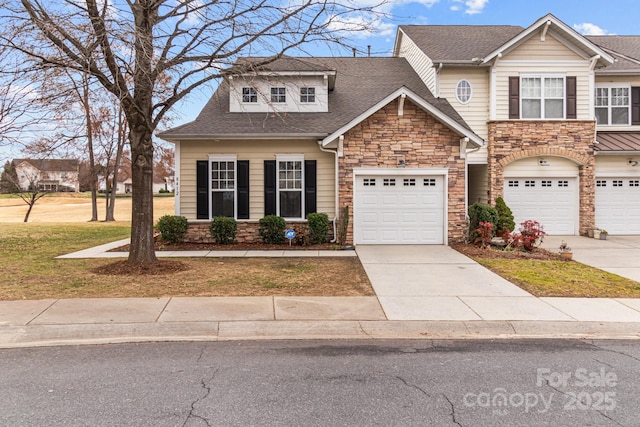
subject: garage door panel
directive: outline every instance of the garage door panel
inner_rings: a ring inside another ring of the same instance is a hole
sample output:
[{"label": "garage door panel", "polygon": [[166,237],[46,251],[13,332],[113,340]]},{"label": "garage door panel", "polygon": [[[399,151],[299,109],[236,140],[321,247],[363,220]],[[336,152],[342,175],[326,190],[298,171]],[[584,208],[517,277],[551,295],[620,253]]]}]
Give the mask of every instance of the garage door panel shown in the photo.
[{"label": "garage door panel", "polygon": [[541,223],[547,233],[553,235],[572,235],[576,233],[578,220],[577,213],[578,191],[576,178],[506,178],[504,186],[504,200],[513,212],[517,228],[521,222],[528,220],[535,220]]},{"label": "garage door panel", "polygon": [[640,234],[640,179],[633,177],[624,177],[602,178],[598,177],[596,181],[595,201],[596,205],[596,227],[607,230],[611,234]]},{"label": "garage door panel", "polygon": [[356,244],[442,244],[444,240],[444,181],[442,176],[432,177],[411,176],[407,177],[378,177],[357,177],[354,198],[354,239]]}]

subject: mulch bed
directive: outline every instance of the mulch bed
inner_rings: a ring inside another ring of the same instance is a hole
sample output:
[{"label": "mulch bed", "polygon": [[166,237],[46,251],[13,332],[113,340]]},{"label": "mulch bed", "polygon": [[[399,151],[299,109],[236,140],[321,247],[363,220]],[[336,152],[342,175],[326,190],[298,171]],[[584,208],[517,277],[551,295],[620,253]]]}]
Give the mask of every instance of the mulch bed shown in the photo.
[{"label": "mulch bed", "polygon": [[[341,247],[334,243],[330,243],[311,245],[289,245],[288,243],[278,244],[254,243],[235,243],[224,245],[209,243],[169,243],[161,241],[155,241],[155,251],[205,251],[228,250],[334,250],[353,249],[350,247]],[[110,250],[109,252],[128,252],[130,245],[127,244]]]},{"label": "mulch bed", "polygon": [[518,259],[553,260],[551,261],[565,260],[557,253],[551,252],[545,249],[537,248],[532,252],[528,252],[520,250],[503,250],[500,248],[490,246],[484,249],[483,249],[471,244],[455,243],[450,247],[461,253],[472,258],[503,259]]},{"label": "mulch bed", "polygon": [[151,264],[141,264],[129,263],[125,260],[121,260],[94,268],[90,270],[93,274],[104,275],[112,275],[119,276],[123,275],[128,276],[151,275],[157,275],[172,274],[178,272],[189,270],[189,267],[183,262],[171,260],[159,260],[158,262]]}]

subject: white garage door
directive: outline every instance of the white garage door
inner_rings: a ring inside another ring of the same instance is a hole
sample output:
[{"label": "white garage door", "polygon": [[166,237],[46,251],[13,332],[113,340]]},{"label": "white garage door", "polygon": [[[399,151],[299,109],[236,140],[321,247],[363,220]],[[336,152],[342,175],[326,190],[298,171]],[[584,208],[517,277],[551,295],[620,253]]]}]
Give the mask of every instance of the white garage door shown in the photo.
[{"label": "white garage door", "polygon": [[444,176],[357,176],[354,197],[354,240],[356,244],[444,244],[444,217]]},{"label": "white garage door", "polygon": [[575,235],[578,230],[578,188],[576,178],[543,178],[506,178],[504,185],[504,200],[513,212],[517,230],[522,222],[526,220],[536,220],[542,224],[546,233],[552,235]]},{"label": "white garage door", "polygon": [[618,177],[614,178],[596,178],[596,185],[595,199],[596,207],[596,227],[607,230],[611,234],[640,234],[640,179],[636,177],[632,178]]}]

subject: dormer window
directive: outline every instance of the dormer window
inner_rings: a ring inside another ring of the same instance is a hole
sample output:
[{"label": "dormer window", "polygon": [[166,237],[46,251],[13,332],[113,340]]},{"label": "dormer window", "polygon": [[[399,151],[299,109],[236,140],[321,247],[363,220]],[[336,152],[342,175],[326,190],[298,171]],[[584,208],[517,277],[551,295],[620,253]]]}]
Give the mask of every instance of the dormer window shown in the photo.
[{"label": "dormer window", "polygon": [[258,100],[257,93],[256,89],[252,87],[243,87],[242,90],[242,102],[247,103],[257,103]]},{"label": "dormer window", "polygon": [[271,90],[271,102],[274,103],[286,103],[286,88],[284,87],[272,87]]},{"label": "dormer window", "polygon": [[314,103],[315,101],[315,88],[313,87],[304,87],[300,88],[300,102],[303,103]]}]

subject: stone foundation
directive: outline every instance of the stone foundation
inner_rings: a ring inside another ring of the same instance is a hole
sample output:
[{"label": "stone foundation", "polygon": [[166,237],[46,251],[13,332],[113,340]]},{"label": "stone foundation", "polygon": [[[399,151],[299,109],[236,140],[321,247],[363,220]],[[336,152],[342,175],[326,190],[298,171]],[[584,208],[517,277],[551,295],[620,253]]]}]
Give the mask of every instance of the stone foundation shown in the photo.
[{"label": "stone foundation", "polygon": [[[258,231],[259,225],[257,221],[239,221],[237,227],[236,242],[241,243],[263,243]],[[213,243],[209,230],[210,222],[190,222],[187,234],[185,238],[185,242],[192,243]],[[307,233],[307,221],[287,221],[286,229],[295,229],[296,237],[292,243],[295,244],[304,244],[304,237]],[[333,240],[333,225],[330,221],[330,224],[327,236],[327,241]]]}]

